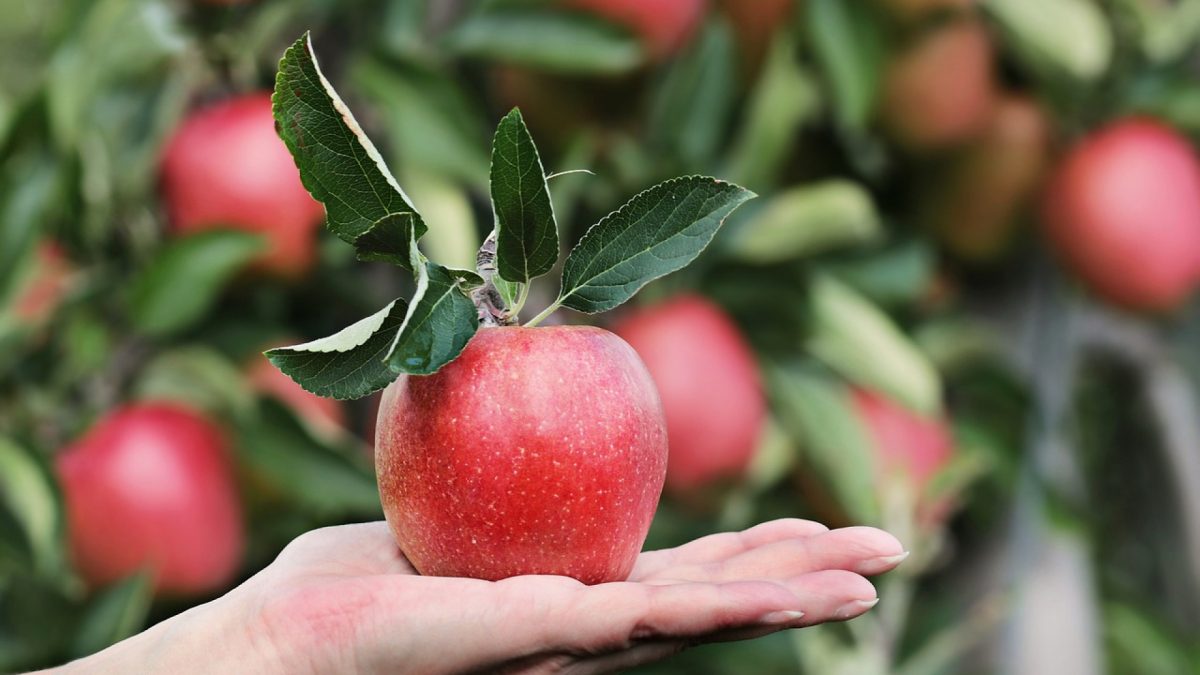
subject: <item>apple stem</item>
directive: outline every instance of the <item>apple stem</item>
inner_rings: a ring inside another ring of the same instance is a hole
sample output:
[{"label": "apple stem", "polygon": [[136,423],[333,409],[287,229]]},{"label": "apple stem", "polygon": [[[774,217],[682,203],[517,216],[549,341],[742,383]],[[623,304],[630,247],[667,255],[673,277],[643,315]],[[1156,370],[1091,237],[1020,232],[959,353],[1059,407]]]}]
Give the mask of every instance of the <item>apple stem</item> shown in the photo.
[{"label": "apple stem", "polygon": [[549,316],[561,306],[561,300],[557,300],[546,308],[523,326],[527,327],[534,327]]}]

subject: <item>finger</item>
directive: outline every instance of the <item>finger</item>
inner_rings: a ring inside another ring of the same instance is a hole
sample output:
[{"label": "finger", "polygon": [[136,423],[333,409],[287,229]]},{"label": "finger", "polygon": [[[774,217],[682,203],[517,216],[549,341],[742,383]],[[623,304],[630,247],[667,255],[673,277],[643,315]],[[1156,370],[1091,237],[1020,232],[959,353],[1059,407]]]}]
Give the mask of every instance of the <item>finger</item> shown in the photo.
[{"label": "finger", "polygon": [[676,578],[704,582],[723,582],[739,579],[782,579],[820,570],[835,569],[848,570],[859,574],[872,575],[888,571],[900,563],[907,555],[897,538],[881,530],[867,527],[850,527],[807,537],[787,539],[763,545],[719,561],[675,567],[669,573]]},{"label": "finger", "polygon": [[812,536],[828,531],[827,527],[817,522],[799,519],[780,519],[764,523],[740,532],[726,532],[707,536],[674,548],[648,552],[641,554],[630,577],[630,581],[641,581],[660,574],[673,567],[700,564],[717,561],[780,540]]},{"label": "finger", "polygon": [[785,584],[798,599],[800,608],[804,614],[792,627],[808,626],[831,621],[840,621],[854,618],[866,612],[879,602],[876,590],[869,580],[855,573],[843,570],[826,570],[801,575],[788,580]]}]

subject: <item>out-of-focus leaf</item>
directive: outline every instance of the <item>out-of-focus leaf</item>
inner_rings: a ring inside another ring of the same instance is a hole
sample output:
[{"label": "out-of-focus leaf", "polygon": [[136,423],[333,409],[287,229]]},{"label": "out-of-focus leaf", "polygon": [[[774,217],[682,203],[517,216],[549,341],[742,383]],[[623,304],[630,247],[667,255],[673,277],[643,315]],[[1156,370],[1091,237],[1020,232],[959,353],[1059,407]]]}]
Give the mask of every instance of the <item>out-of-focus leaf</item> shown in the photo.
[{"label": "out-of-focus leaf", "polygon": [[846,180],[832,179],[821,183],[792,188],[773,196],[750,218],[742,223],[727,240],[730,254],[740,260],[757,264],[772,264],[809,255],[838,247],[866,243],[876,239],[881,235],[880,221],[870,194],[858,184]]},{"label": "out-of-focus leaf", "polygon": [[437,225],[421,239],[421,248],[429,257],[451,268],[472,269],[476,263],[476,252],[481,244],[474,214],[466,190],[452,181],[412,165],[402,170],[402,179],[410,188],[415,203],[428,220]]},{"label": "out-of-focus leaf", "polygon": [[935,271],[936,257],[927,242],[915,239],[883,250],[873,250],[867,255],[823,264],[823,268],[875,302],[890,305],[912,303],[919,300],[929,289]]},{"label": "out-of-focus leaf", "polygon": [[60,198],[58,163],[48,156],[29,155],[7,160],[7,164],[0,174],[0,298],[6,299],[13,291],[17,276],[23,269],[21,262],[32,250],[42,225],[57,206]]},{"label": "out-of-focus leaf", "polygon": [[325,205],[327,227],[345,241],[352,242],[381,219],[393,214],[412,213],[420,233],[425,229],[418,213],[349,109],[320,71],[309,34],[305,33],[284,54],[276,79],[273,101],[277,129],[294,157],[305,186],[314,197]]},{"label": "out-of-focus leaf", "polygon": [[794,467],[796,460],[796,448],[776,420],[770,417],[764,425],[753,459],[746,473],[746,482],[753,490],[760,491],[773,485],[783,478]]},{"label": "out-of-focus leaf", "polygon": [[469,295],[471,289],[481,284],[482,280],[475,274],[461,270],[452,270],[427,260],[417,252],[414,266],[418,269],[417,288],[400,331],[386,356],[387,365],[395,372],[416,375],[426,375],[434,373],[459,355],[479,327],[479,312]]},{"label": "out-of-focus leaf", "polygon": [[816,472],[815,478],[829,488],[840,505],[855,522],[879,523],[880,515],[876,489],[876,473],[870,437],[857,416],[845,387],[835,380],[803,366],[787,365],[767,368],[768,381],[778,412],[780,423],[801,441],[801,458],[798,470]]},{"label": "out-of-focus leaf", "polygon": [[132,319],[139,329],[151,335],[164,336],[186,329],[202,318],[215,302],[226,283],[250,261],[263,247],[264,242],[259,236],[232,230],[212,230],[189,236],[171,243],[150,263],[132,283],[129,300]]},{"label": "out-of-focus leaf", "polygon": [[146,400],[176,400],[221,417],[244,414],[253,406],[254,396],[246,386],[243,372],[222,354],[206,346],[192,345],[176,347],[161,354],[143,368],[133,387],[133,397]]},{"label": "out-of-focus leaf", "polygon": [[266,354],[270,362],[309,391],[319,395],[340,399],[360,398],[385,387],[396,378],[397,373],[389,368],[385,359],[404,321],[409,305],[401,299],[397,299],[373,315],[351,325],[336,334],[304,344],[270,350]]},{"label": "out-of-focus leaf", "polygon": [[828,83],[837,118],[843,127],[849,129],[863,129],[870,120],[874,110],[883,64],[883,29],[872,3],[837,0],[810,0],[807,4],[807,22],[808,36]]},{"label": "out-of-focus leaf", "polygon": [[888,316],[848,286],[826,275],[817,275],[810,289],[811,327],[807,345],[809,351],[851,381],[886,394],[915,411],[932,415],[941,409],[941,385],[939,376],[927,359],[891,320]]},{"label": "out-of-focus leaf", "polygon": [[535,144],[518,109],[514,109],[499,122],[493,143],[490,183],[493,210],[496,221],[496,267],[501,278],[514,283],[526,283],[550,271],[556,263],[559,253],[557,226],[544,170]]},{"label": "out-of-focus leaf", "polygon": [[733,146],[726,175],[732,180],[757,191],[769,189],[778,181],[780,168],[790,155],[801,127],[819,111],[820,95],[811,75],[796,62],[794,42],[788,32],[780,32],[772,45],[762,74],[750,95],[748,110]]},{"label": "out-of-focus leaf", "polygon": [[581,14],[538,8],[503,8],[470,15],[447,36],[447,46],[458,55],[528,66],[548,71],[582,74],[618,74],[632,70],[643,62],[644,54],[640,43],[631,33],[612,24]]},{"label": "out-of-focus leaf", "polygon": [[151,604],[153,587],[151,574],[143,572],[130,577],[104,590],[93,599],[85,610],[71,647],[73,657],[81,657],[95,653],[138,632],[145,624]]},{"label": "out-of-focus leaf", "polygon": [[1018,56],[1030,67],[1040,73],[1051,76],[1065,76],[1084,82],[1096,80],[1108,70],[1114,46],[1113,34],[1100,5],[1089,0],[985,0],[983,5],[997,20],[1011,38],[1011,44]]},{"label": "out-of-focus leaf", "polygon": [[696,258],[708,244],[728,215],[741,204],[755,196],[752,192],[733,184],[702,176],[691,176],[666,181],[639,194],[591,227],[572,250],[565,261],[559,301],[563,306],[583,312],[594,313],[614,308],[627,300],[648,282],[681,268]]},{"label": "out-of-focus leaf", "polygon": [[[388,134],[389,157],[418,203],[422,201],[417,186],[409,181],[410,167],[459,179],[479,188],[487,187],[489,158],[484,148],[486,126],[475,105],[457,84],[457,80],[448,74],[409,63],[397,64],[371,58],[355,61],[349,72],[350,81],[373,106],[378,122]],[[438,230],[447,225],[431,214],[427,214]]]},{"label": "out-of-focus leaf", "polygon": [[1112,660],[1108,665],[1115,672],[1136,672],[1140,675],[1172,675],[1195,672],[1195,667],[1200,664],[1200,656],[1183,641],[1180,636],[1172,634],[1163,622],[1146,611],[1125,603],[1111,602],[1104,607],[1104,631]]},{"label": "out-of-focus leaf", "polygon": [[273,399],[260,400],[261,418],[240,426],[238,449],[241,461],[254,475],[300,507],[322,516],[375,517],[380,513],[379,497],[372,471],[361,460],[344,451],[325,445],[313,438],[289,410]]},{"label": "out-of-focus leaf", "polygon": [[648,136],[669,150],[684,166],[708,168],[722,140],[734,102],[737,56],[732,34],[725,21],[710,24],[693,44],[683,58],[674,63],[663,82],[655,91],[649,122]]},{"label": "out-of-focus leaf", "polygon": [[49,660],[59,656],[69,640],[78,619],[78,607],[56,586],[44,579],[23,576],[13,578],[6,584],[0,585],[0,670],[7,672],[21,672],[46,665]]},{"label": "out-of-focus leaf", "polygon": [[61,554],[64,529],[64,520],[59,492],[48,467],[37,456],[8,439],[0,437],[0,499],[3,503],[0,507],[8,511],[20,525],[27,540],[36,570],[42,573],[51,574],[59,570],[62,563]]}]

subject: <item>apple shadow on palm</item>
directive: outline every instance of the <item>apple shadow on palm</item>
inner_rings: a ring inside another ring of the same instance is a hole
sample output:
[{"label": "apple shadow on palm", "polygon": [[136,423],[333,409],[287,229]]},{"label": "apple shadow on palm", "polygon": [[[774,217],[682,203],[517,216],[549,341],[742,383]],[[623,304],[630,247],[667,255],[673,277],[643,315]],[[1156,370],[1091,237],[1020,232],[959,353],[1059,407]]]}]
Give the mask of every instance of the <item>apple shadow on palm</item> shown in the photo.
[{"label": "apple shadow on palm", "polygon": [[815,522],[789,519],[768,522],[738,533],[714,534],[675,548],[641,554],[628,581],[589,586],[562,576],[519,576],[493,582],[467,578],[421,576],[402,555],[383,522],[331,527],[310,532],[291,542],[274,563],[234,591],[228,599],[247,603],[253,618],[243,628],[286,672],[523,673],[557,672],[604,673],[662,659],[689,646],[709,642],[749,639],[782,630],[854,618],[877,603],[875,587],[864,577],[892,570],[906,555],[899,541],[886,532],[865,526],[831,530]]}]

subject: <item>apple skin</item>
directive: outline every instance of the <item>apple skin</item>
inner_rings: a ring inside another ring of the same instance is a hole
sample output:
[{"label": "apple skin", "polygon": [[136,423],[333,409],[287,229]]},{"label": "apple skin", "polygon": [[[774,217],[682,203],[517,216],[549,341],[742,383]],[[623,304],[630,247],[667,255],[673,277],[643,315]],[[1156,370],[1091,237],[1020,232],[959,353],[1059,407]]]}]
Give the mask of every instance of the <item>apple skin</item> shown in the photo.
[{"label": "apple skin", "polygon": [[936,151],[961,143],[977,135],[988,123],[994,100],[993,51],[991,40],[982,22],[971,19],[955,21],[924,33],[889,61],[884,78],[880,114],[885,131],[898,145],[912,152]]},{"label": "apple skin", "polygon": [[691,39],[705,14],[706,6],[705,0],[560,0],[562,5],[583,11],[624,26],[639,36],[652,60],[660,61],[674,55]]},{"label": "apple skin", "polygon": [[71,278],[74,272],[74,266],[57,243],[50,240],[38,242],[34,251],[34,263],[28,276],[21,285],[15,296],[11,306],[12,313],[18,322],[27,325],[34,325],[43,323],[54,313],[68,289]]},{"label": "apple skin", "polygon": [[376,438],[376,467],[384,513],[399,547],[421,574],[495,580],[522,574],[566,575],[587,584],[626,580],[643,545],[661,493],[667,462],[667,438],[662,408],[652,380],[634,350],[614,334],[594,327],[556,326],[539,328],[485,327],[478,331],[461,355],[432,376],[402,376],[386,389],[381,403]]},{"label": "apple skin", "polygon": [[66,501],[72,553],[79,572],[92,587],[111,583],[148,567],[154,568],[156,592],[166,595],[198,595],[220,590],[232,579],[239,566],[244,545],[241,507],[221,430],[200,415],[175,403],[143,403],[124,406],[103,418],[91,430],[56,457],[56,466]]},{"label": "apple skin", "polygon": [[613,328],[639,353],[659,389],[666,417],[670,450],[666,486],[671,493],[685,494],[727,479],[739,479],[752,460],[766,419],[766,405],[760,376],[753,353],[733,321],[711,301],[695,294],[685,294],[631,313]]},{"label": "apple skin", "polygon": [[307,193],[290,153],[275,131],[269,92],[262,92],[229,99],[194,112],[176,131],[166,145],[161,166],[161,188],[174,234],[184,235],[215,228],[235,228],[264,235],[268,248],[257,263],[261,270],[285,278],[301,278],[315,261],[317,232],[323,218],[323,207]]},{"label": "apple skin", "polygon": [[1200,280],[1200,166],[1190,142],[1170,128],[1149,118],[1125,118],[1087,136],[1069,151],[1056,169],[1045,194],[1044,219],[1047,235],[1065,262],[1099,297],[1133,310],[1152,312],[1170,311],[1182,303]]},{"label": "apple skin", "polygon": [[1023,208],[1029,204],[1049,167],[1051,135],[1050,120],[1038,105],[1027,97],[1009,94],[997,100],[988,125],[977,139],[970,142],[943,167],[932,176],[923,200],[923,221],[932,228],[945,248],[961,261],[984,264],[1000,258],[1010,249]]}]

